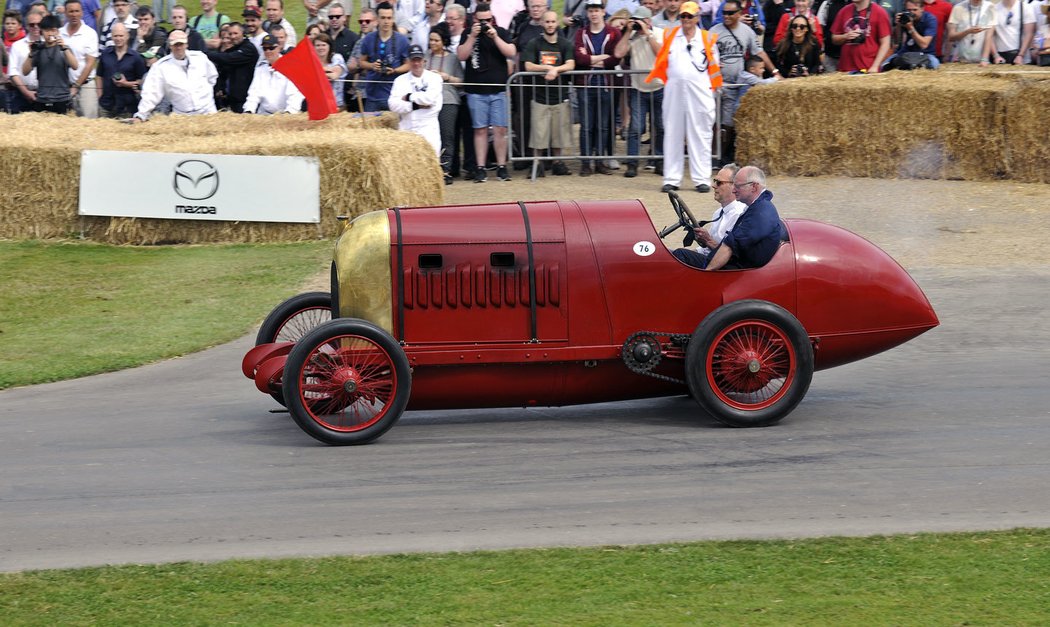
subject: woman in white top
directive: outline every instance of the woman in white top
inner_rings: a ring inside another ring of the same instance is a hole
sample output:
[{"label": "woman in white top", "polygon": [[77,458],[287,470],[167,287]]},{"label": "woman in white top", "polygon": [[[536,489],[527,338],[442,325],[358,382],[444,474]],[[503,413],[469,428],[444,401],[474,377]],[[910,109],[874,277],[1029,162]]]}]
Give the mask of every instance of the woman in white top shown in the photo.
[{"label": "woman in white top", "polygon": [[346,63],[340,54],[333,52],[329,35],[322,32],[315,36],[313,42],[315,50],[321,62],[323,68],[330,82],[339,111],[345,111],[344,94],[342,79],[346,78],[347,72]]}]

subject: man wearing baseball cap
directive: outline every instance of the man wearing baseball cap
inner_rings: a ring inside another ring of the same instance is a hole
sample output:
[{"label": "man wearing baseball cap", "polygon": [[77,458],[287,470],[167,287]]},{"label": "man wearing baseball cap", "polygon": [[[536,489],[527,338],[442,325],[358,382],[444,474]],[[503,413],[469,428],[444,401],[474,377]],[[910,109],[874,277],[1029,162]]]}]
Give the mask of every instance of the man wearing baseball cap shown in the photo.
[{"label": "man wearing baseball cap", "polygon": [[166,98],[172,104],[172,113],[188,115],[216,113],[213,90],[218,74],[215,67],[204,52],[187,49],[188,37],[185,30],[174,30],[169,34],[167,44],[172,53],[159,60],[149,71],[143,84],[138,110],[133,119],[137,122],[145,122],[160,102]]},{"label": "man wearing baseball cap", "polygon": [[267,33],[262,30],[262,16],[260,10],[254,6],[247,6],[242,13],[244,38],[250,42],[257,49],[260,59],[264,56],[262,46],[262,40]]},{"label": "man wearing baseball cap", "polygon": [[664,172],[662,193],[679,190],[684,169],[683,143],[686,144],[690,158],[690,175],[697,192],[710,193],[711,159],[711,145],[715,106],[714,93],[722,84],[718,53],[714,36],[699,27],[700,9],[697,3],[690,1],[682,4],[678,16],[682,25],[667,30],[660,52],[646,81],[651,82],[660,77],[665,83],[663,107],[664,133]]},{"label": "man wearing baseball cap", "polygon": [[268,115],[279,113],[297,113],[301,111],[304,98],[302,94],[286,76],[274,70],[272,66],[281,56],[280,43],[271,35],[265,33],[260,42],[264,54],[255,67],[253,77],[243,109],[243,113]]},{"label": "man wearing baseball cap", "polygon": [[398,76],[393,82],[388,102],[389,110],[400,115],[399,129],[416,133],[425,138],[435,150],[435,155],[440,159],[441,145],[439,116],[443,101],[443,81],[437,73],[425,69],[425,52],[421,46],[414,44],[409,47],[409,72]]}]

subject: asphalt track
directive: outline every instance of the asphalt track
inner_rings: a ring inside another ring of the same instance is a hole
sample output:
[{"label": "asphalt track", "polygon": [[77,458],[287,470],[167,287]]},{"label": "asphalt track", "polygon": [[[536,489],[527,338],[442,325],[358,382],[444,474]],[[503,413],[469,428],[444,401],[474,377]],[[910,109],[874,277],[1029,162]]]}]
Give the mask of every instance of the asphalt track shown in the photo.
[{"label": "asphalt track", "polygon": [[[897,349],[864,361],[816,374],[807,398],[783,423],[770,429],[738,430],[720,427],[685,397],[565,408],[409,413],[375,445],[339,449],[316,444],[239,373],[239,362],[248,338],[191,356],[134,370],[0,392],[0,571],[117,563],[567,545],[623,544],[743,537],[788,537],[1050,526],[1050,387],[1046,383],[1050,271],[1042,259],[1005,268],[967,268],[918,260],[909,267],[940,315],[942,326]],[[1034,234],[1041,214],[1011,228]]]}]

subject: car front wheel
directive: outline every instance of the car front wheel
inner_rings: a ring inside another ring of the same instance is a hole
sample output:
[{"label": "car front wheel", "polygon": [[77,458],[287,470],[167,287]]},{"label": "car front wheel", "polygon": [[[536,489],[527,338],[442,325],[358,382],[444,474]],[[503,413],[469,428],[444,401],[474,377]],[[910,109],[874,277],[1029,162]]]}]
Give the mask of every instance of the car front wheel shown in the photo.
[{"label": "car front wheel", "polygon": [[294,420],[307,433],[319,441],[334,445],[365,444],[378,438],[396,423],[407,405],[411,388],[411,373],[407,357],[395,339],[382,329],[367,321],[350,318],[340,318],[318,326],[298,341],[289,355],[285,366],[282,385],[283,396]]}]

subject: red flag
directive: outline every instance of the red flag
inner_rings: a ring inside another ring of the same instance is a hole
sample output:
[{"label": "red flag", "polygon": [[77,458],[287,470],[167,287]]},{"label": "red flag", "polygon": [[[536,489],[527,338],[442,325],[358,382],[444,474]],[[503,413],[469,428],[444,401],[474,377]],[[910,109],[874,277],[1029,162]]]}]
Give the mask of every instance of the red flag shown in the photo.
[{"label": "red flag", "polygon": [[338,111],[332,88],[327,76],[314,49],[312,40],[305,36],[294,49],[281,57],[274,65],[274,69],[286,76],[302,93],[306,101],[310,120],[322,120]]}]

